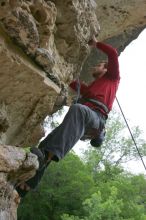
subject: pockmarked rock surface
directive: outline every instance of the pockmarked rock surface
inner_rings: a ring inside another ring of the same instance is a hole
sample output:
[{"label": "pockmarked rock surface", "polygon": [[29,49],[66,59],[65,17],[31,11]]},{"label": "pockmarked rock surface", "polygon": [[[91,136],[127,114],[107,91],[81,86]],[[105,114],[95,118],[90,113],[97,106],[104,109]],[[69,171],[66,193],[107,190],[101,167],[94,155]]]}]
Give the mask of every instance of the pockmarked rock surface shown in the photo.
[{"label": "pockmarked rock surface", "polygon": [[20,201],[20,199],[17,193],[14,188],[14,186],[18,185],[22,182],[25,181],[35,175],[36,169],[38,169],[39,164],[38,163],[37,158],[34,154],[30,153],[26,153],[23,149],[17,147],[5,145],[0,145],[0,219],[3,220],[15,220],[17,217],[17,213],[16,209]]},{"label": "pockmarked rock surface", "polygon": [[39,139],[43,136],[41,125],[45,117],[62,106],[67,96],[67,84],[73,79],[77,72],[79,73],[84,60],[89,53],[89,49],[87,43],[91,36],[98,33],[99,27],[95,12],[95,9],[90,0],[76,1],[71,0],[67,1],[60,0],[56,1],[32,0],[33,1],[1,0],[0,3],[0,64],[1,66],[0,73],[0,137],[1,143],[17,145],[22,146],[33,145],[37,144]]},{"label": "pockmarked rock surface", "polygon": [[16,220],[17,216],[16,214],[19,201],[17,192],[14,189],[14,185],[27,180],[34,174],[38,166],[37,158],[31,154],[28,154],[19,147],[35,146],[43,135],[43,130],[42,125],[46,116],[51,114],[56,111],[65,104],[68,97],[68,85],[71,80],[76,78],[79,73],[84,81],[89,81],[88,68],[92,65],[96,64],[98,58],[102,57],[103,53],[97,53],[97,50],[90,50],[87,43],[94,35],[98,36],[98,40],[108,42],[117,48],[119,53],[134,39],[138,36],[141,31],[146,27],[146,1],[144,0],[82,0],[32,0],[28,1],[20,0],[0,0],[0,145],[0,220]]}]

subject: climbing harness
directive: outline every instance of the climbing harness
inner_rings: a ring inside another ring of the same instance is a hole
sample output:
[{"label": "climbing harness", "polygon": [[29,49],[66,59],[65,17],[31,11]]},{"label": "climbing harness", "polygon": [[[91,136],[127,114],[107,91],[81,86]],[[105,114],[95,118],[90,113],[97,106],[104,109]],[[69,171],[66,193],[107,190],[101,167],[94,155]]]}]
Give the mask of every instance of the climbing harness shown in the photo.
[{"label": "climbing harness", "polygon": [[146,172],[146,166],[143,159],[141,154],[138,148],[137,144],[133,135],[130,128],[126,118],[120,104],[116,96],[116,100],[118,104],[118,105],[123,117],[128,129],[134,144],[138,153],[144,167],[144,168]]},{"label": "climbing harness", "polygon": [[109,110],[106,105],[96,99],[86,98],[82,98],[77,101],[80,103],[90,102],[94,104],[98,107],[101,108],[107,115],[109,112]]}]

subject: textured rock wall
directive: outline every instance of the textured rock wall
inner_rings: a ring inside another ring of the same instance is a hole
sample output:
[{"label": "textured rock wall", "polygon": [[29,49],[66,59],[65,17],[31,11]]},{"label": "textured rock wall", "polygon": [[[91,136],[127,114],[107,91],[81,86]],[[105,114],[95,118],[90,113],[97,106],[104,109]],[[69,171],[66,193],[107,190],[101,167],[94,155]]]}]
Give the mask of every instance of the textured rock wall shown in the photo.
[{"label": "textured rock wall", "polygon": [[25,180],[29,179],[30,177],[34,175],[36,170],[38,167],[38,163],[37,158],[34,154],[28,153],[27,153],[22,149],[15,147],[10,146],[0,145],[0,220],[16,220],[17,216],[17,208],[20,201],[20,197],[19,199],[17,192],[14,190],[14,186],[19,184]]},{"label": "textured rock wall", "polygon": [[[6,0],[0,0],[0,64],[1,66],[0,73],[0,135],[1,143],[23,146],[36,144],[42,136],[41,128],[41,124],[46,116],[59,108],[59,105],[62,105],[67,94],[67,84],[81,68],[83,62],[89,51],[87,44],[92,35],[98,33],[99,28],[95,12],[90,0],[78,1],[71,0],[65,1],[58,0],[54,1],[40,0],[28,1]],[[57,103],[55,103],[57,98]]]}]

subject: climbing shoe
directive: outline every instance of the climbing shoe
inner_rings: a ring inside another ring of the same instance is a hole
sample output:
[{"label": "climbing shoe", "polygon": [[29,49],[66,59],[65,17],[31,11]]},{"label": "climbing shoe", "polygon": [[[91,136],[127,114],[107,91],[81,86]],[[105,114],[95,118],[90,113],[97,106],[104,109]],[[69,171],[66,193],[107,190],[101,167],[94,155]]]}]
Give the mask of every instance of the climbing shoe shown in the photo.
[{"label": "climbing shoe", "polygon": [[17,186],[15,188],[20,197],[23,198],[27,195],[28,192],[36,189],[40,182],[43,176],[46,169],[50,163],[52,161],[49,161],[46,166],[42,167],[41,170],[37,170],[35,176],[28,180],[24,183]]},{"label": "climbing shoe", "polygon": [[23,183],[19,185],[16,185],[15,188],[17,192],[21,198],[24,198],[29,191],[36,189],[36,188],[40,182],[43,176],[46,169],[50,163],[52,161],[48,161],[48,156],[43,149],[39,149],[35,147],[31,148],[30,147],[30,152],[34,154],[38,157],[39,164],[39,168],[36,172],[35,176],[34,176],[30,179]]},{"label": "climbing shoe", "polygon": [[34,154],[38,157],[39,165],[39,170],[41,170],[43,168],[47,166],[48,160],[47,155],[43,149],[35,148],[37,147],[32,147],[31,149],[30,147],[30,152]]}]

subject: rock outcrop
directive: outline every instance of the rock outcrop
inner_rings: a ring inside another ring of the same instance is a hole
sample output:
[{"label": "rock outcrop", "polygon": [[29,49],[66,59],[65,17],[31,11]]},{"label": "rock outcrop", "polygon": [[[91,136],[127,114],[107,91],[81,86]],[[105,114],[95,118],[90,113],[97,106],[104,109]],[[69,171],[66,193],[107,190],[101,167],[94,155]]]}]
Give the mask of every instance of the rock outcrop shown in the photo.
[{"label": "rock outcrop", "polygon": [[0,124],[2,132],[0,131],[0,138],[2,143],[22,146],[36,144],[42,135],[40,123],[41,124],[44,118],[53,111],[53,107],[56,99],[59,95],[62,103],[67,95],[67,84],[80,70],[83,63],[89,51],[87,44],[92,35],[98,33],[99,27],[93,7],[89,0],[81,1],[50,1],[38,0],[30,1],[2,0],[0,3],[0,61],[1,68],[0,73],[0,113],[5,117],[0,120],[6,122]]},{"label": "rock outcrop", "polygon": [[15,220],[17,215],[17,211],[16,209],[20,201],[20,199],[17,193],[14,189],[14,185],[15,186],[28,179],[33,176],[34,176],[35,172],[39,165],[37,159],[37,158],[34,154],[30,153],[26,153],[24,150],[17,147],[8,146],[4,145],[0,145],[0,219],[3,220]]},{"label": "rock outcrop", "polygon": [[[20,0],[0,0],[0,99],[0,198],[0,219],[5,220],[16,219],[16,210],[18,203],[17,194],[14,189],[14,185],[33,176],[37,167],[37,159],[30,154],[26,154],[24,150],[15,146],[23,147],[37,144],[39,139],[43,136],[42,124],[46,116],[51,114],[65,104],[68,94],[68,83],[80,73],[83,80],[90,80],[87,71],[89,66],[96,63],[97,56],[99,57],[96,50],[92,50],[89,56],[90,49],[87,44],[90,38],[94,35],[99,35],[98,39],[110,43],[118,49],[119,53],[134,39],[138,36],[141,31],[146,27],[146,0],[108,0],[79,0],[32,0],[28,1]],[[99,34],[100,26],[101,30]]]}]

